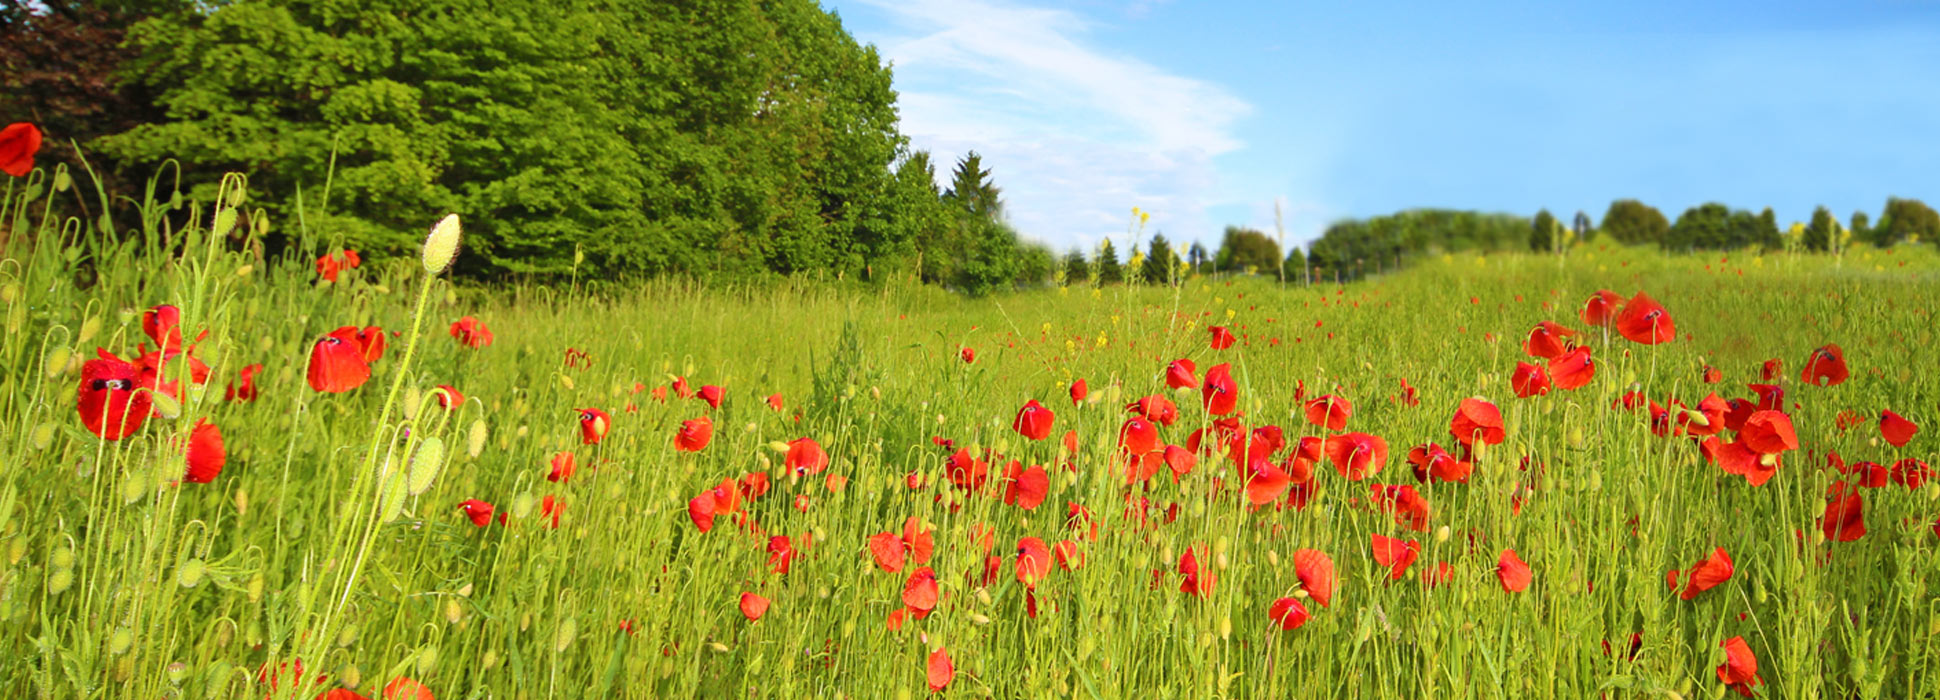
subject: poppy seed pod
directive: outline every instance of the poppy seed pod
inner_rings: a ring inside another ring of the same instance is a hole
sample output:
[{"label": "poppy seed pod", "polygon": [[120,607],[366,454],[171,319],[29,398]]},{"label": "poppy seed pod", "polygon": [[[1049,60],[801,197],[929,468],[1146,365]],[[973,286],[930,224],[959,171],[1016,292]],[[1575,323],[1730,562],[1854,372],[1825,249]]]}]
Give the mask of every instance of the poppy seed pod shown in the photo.
[{"label": "poppy seed pod", "polygon": [[444,217],[431,227],[422,250],[422,260],[424,268],[429,275],[437,275],[448,269],[456,254],[461,234],[461,224],[458,216],[454,213]]}]

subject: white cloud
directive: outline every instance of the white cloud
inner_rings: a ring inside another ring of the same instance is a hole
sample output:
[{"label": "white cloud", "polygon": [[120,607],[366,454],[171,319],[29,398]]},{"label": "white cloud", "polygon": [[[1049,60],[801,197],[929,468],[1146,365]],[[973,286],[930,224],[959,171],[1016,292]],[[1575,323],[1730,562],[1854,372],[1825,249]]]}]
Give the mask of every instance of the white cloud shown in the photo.
[{"label": "white cloud", "polygon": [[1213,157],[1242,147],[1232,126],[1253,108],[1216,84],[1173,74],[1124,53],[1088,45],[1083,40],[1092,25],[1074,13],[980,0],[862,0],[886,13],[899,27],[898,35],[860,37],[877,44],[894,66],[904,129],[916,147],[933,151],[944,181],[955,158],[970,150],[978,151],[1004,194],[1011,219],[1023,234],[1060,247],[1091,246],[1106,235],[1122,248],[1131,206],[1152,212],[1151,228],[1197,233],[1215,229],[1205,209],[1217,199]]}]

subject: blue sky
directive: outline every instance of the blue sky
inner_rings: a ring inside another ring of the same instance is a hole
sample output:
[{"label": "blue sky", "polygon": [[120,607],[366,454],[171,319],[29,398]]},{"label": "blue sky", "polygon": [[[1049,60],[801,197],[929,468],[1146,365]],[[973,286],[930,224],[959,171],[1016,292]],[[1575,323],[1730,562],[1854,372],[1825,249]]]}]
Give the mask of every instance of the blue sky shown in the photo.
[{"label": "blue sky", "polygon": [[1818,3],[1693,2],[1440,4],[1229,2],[1169,0],[824,0],[859,40],[877,45],[894,65],[905,134],[945,165],[971,148],[983,154],[1019,231],[1060,249],[1092,246],[1108,235],[1123,249],[1131,206],[1152,212],[1151,229],[1212,246],[1227,223],[1273,230],[1275,201],[1282,204],[1289,241],[1311,240],[1331,221],[1427,205],[1533,214],[1545,206],[1565,220],[1580,209],[1598,219],[1611,199],[1635,196],[1675,217],[1687,207],[1714,200],[1741,208],[1773,207],[1781,223],[1806,219],[1822,203],[1844,220],[1859,209],[1876,218],[1888,195],[1940,202],[1940,2]]}]

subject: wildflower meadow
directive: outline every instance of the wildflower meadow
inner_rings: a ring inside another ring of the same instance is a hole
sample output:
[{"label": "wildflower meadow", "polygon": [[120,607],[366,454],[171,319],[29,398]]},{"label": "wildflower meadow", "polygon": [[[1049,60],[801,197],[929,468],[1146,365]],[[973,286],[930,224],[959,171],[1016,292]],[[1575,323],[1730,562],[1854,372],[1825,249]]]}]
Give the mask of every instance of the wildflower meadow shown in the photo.
[{"label": "wildflower meadow", "polygon": [[[1940,694],[1940,482],[1933,481],[1940,407],[1940,259],[1930,247],[1681,255],[1582,240],[1556,254],[1449,254],[1349,285],[1236,276],[1073,284],[971,300],[911,281],[489,285],[449,277],[466,216],[428,210],[416,255],[367,256],[254,208],[243,178],[230,176],[209,202],[152,189],[135,228],[98,225],[68,204],[75,184],[63,167],[5,179],[4,225],[0,512],[0,686],[13,698],[1056,697],[1634,697],[1915,698]],[[275,226],[303,242],[271,256],[261,244]]]}]

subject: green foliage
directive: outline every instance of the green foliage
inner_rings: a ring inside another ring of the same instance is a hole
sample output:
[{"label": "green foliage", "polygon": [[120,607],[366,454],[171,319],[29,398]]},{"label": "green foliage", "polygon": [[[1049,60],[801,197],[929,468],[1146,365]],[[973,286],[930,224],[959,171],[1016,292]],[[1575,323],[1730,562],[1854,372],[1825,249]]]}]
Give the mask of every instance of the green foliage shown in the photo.
[{"label": "green foliage", "polygon": [[472,274],[568,272],[579,249],[591,274],[856,272],[901,253],[932,214],[913,201],[915,183],[892,165],[911,163],[898,131],[889,71],[873,47],[858,45],[835,17],[808,0],[753,3],[705,0],[668,5],[577,0],[401,0],[385,3],[344,3],[321,0],[238,0],[198,14],[152,18],[131,30],[130,44],[142,51],[131,76],[159,94],[170,118],[105,138],[96,145],[121,158],[146,164],[177,156],[188,164],[188,182],[213,183],[215,173],[236,168],[249,174],[260,205],[279,221],[297,222],[296,193],[303,189],[304,219],[322,239],[380,256],[408,251],[427,211],[464,211],[471,234],[459,269]]},{"label": "green foliage", "polygon": [[1292,246],[1283,262],[1283,276],[1285,280],[1300,283],[1307,283],[1309,274],[1307,257],[1298,246]]},{"label": "green foliage", "polygon": [[1532,225],[1529,219],[1513,215],[1437,209],[1415,209],[1363,220],[1352,219],[1335,222],[1310,247],[1308,265],[1325,271],[1315,273],[1331,281],[1337,275],[1342,279],[1353,279],[1363,274],[1403,266],[1405,258],[1465,251],[1506,251],[1527,249]]},{"label": "green foliage", "polygon": [[1544,208],[1538,212],[1531,224],[1529,240],[1529,249],[1538,252],[1547,252],[1552,250],[1556,243],[1556,232],[1559,227],[1558,221]]},{"label": "green foliage", "polygon": [[1669,222],[1660,211],[1635,199],[1619,199],[1611,203],[1598,228],[1619,242],[1630,245],[1660,243],[1669,232]]},{"label": "green foliage", "polygon": [[1264,233],[1248,228],[1229,226],[1225,229],[1220,246],[1214,258],[1214,268],[1221,272],[1239,272],[1249,270],[1257,274],[1269,274],[1276,270],[1282,258],[1278,244]]},{"label": "green foliage", "polygon": [[1099,251],[1095,257],[1095,263],[1096,273],[1093,280],[1099,285],[1121,283],[1124,278],[1124,272],[1113,245],[1109,237],[1101,241]]},{"label": "green foliage", "polygon": [[1832,249],[1837,243],[1837,234],[1838,224],[1836,219],[1826,207],[1820,205],[1814,211],[1810,221],[1802,234],[1801,243],[1807,250],[1815,252],[1824,252]]},{"label": "green foliage", "polygon": [[1915,239],[1924,242],[1940,241],[1940,214],[1918,199],[1889,198],[1873,237],[1876,244],[1884,247]]},{"label": "green foliage", "polygon": [[1091,270],[1090,265],[1080,250],[1074,248],[1066,254],[1062,261],[1065,273],[1065,284],[1077,285],[1089,282]]},{"label": "green foliage", "polygon": [[1664,249],[1676,251],[1713,250],[1733,250],[1758,247],[1775,250],[1783,246],[1778,237],[1775,218],[1769,208],[1757,216],[1745,210],[1732,210],[1720,203],[1712,202],[1686,210],[1660,243]]},{"label": "green foliage", "polygon": [[1176,281],[1175,268],[1179,259],[1162,233],[1156,233],[1149,243],[1149,252],[1142,263],[1141,278],[1146,284],[1170,284]]}]

